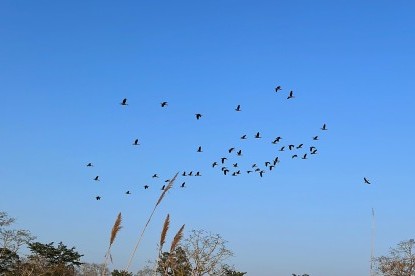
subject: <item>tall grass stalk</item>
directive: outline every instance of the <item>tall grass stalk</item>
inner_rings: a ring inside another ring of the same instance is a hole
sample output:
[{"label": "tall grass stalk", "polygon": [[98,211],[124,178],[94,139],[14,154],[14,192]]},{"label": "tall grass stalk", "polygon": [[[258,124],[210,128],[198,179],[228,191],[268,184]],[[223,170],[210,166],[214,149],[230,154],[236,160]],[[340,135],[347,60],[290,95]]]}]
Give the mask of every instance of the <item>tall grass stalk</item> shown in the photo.
[{"label": "tall grass stalk", "polygon": [[141,242],[143,236],[153,216],[158,205],[160,204],[164,197],[167,192],[172,188],[173,184],[176,179],[178,175],[178,173],[176,173],[176,175],[170,180],[168,185],[166,186],[155,205],[144,227],[141,232],[137,242],[131,255],[125,271],[129,271],[130,266],[136,252]]},{"label": "tall grass stalk", "polygon": [[[122,217],[121,212],[120,212],[117,217],[114,224],[111,232],[109,246],[105,256],[104,267],[104,268],[108,267],[107,266],[108,260],[109,259],[111,255],[110,252],[112,245],[113,244],[118,233],[122,227],[121,225],[122,219]],[[104,269],[102,273],[103,276],[106,270]]]}]

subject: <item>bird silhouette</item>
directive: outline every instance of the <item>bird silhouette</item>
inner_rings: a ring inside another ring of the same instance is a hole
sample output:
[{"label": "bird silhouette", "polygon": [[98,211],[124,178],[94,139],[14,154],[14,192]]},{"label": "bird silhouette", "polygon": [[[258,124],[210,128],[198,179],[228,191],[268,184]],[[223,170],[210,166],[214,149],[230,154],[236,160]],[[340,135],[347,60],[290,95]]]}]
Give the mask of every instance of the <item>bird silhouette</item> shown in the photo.
[{"label": "bird silhouette", "polygon": [[276,164],[280,162],[279,159],[279,157],[277,157],[273,160],[273,164],[275,167]]},{"label": "bird silhouette", "polygon": [[310,155],[311,154],[317,154],[317,149],[313,149],[315,150],[311,151]]},{"label": "bird silhouette", "polygon": [[154,178],[158,178],[158,176],[159,175],[155,174],[151,177]]},{"label": "bird silhouette", "polygon": [[126,193],[124,194],[130,195],[132,193],[130,191],[126,191]]},{"label": "bird silhouette", "polygon": [[185,187],[185,182],[183,182],[180,187],[183,188]]},{"label": "bird silhouette", "polygon": [[124,98],[120,104],[124,106],[128,105],[127,102],[127,98]]},{"label": "bird silhouette", "polygon": [[314,136],[313,139],[314,140],[319,140],[319,137],[318,136]]},{"label": "bird silhouette", "polygon": [[93,167],[93,164],[90,162],[85,166],[89,167]]},{"label": "bird silhouette", "polygon": [[326,125],[327,124],[323,124],[322,128],[320,129],[323,130],[327,130]]},{"label": "bird silhouette", "polygon": [[196,114],[195,115],[197,120],[199,120],[202,116],[203,115],[198,113]]},{"label": "bird silhouette", "polygon": [[256,163],[252,165],[252,168],[257,167],[257,164]]},{"label": "bird silhouette", "polygon": [[184,171],[182,174],[182,176],[186,176],[186,172]]},{"label": "bird silhouette", "polygon": [[192,176],[193,175],[193,171],[190,171],[188,174],[188,176]]},{"label": "bird silhouette", "polygon": [[367,178],[365,176],[364,178],[364,183],[367,184],[371,184]]},{"label": "bird silhouette", "polygon": [[246,171],[248,174],[254,172],[252,170],[248,170]]},{"label": "bird silhouette", "polygon": [[294,98],[293,91],[291,90],[288,97],[286,98],[289,99]]},{"label": "bird silhouette", "polygon": [[294,158],[299,157],[297,156],[299,155],[295,154],[291,156],[293,157],[291,158]]},{"label": "bird silhouette", "polygon": [[230,153],[234,150],[236,149],[233,147],[228,150],[229,154]]},{"label": "bird silhouette", "polygon": [[99,196],[94,197],[97,199],[95,200],[101,200],[101,197]]},{"label": "bird silhouette", "polygon": [[161,107],[164,107],[168,105],[168,102],[162,102],[161,105]]},{"label": "bird silhouette", "polygon": [[202,148],[203,147],[199,146],[197,152],[202,152]]},{"label": "bird silhouette", "polygon": [[99,181],[99,176],[97,176],[93,179],[96,181]]},{"label": "bird silhouette", "polygon": [[281,147],[279,151],[284,151],[285,147],[284,145],[283,147]]},{"label": "bird silhouette", "polygon": [[140,145],[139,142],[138,138],[137,140],[136,138],[133,143],[133,145]]},{"label": "bird silhouette", "polygon": [[221,159],[221,163],[224,164],[224,161],[228,159],[226,157],[222,157]]},{"label": "bird silhouette", "polygon": [[307,159],[307,153],[305,153],[302,158],[303,159]]},{"label": "bird silhouette", "polygon": [[227,170],[227,167],[222,167],[221,169],[222,171]]},{"label": "bird silhouette", "polygon": [[259,139],[257,138],[263,138],[260,136],[260,132],[257,132],[255,136],[255,138]]},{"label": "bird silhouette", "polygon": [[236,111],[241,111],[240,106],[241,105],[238,105],[235,110]]},{"label": "bird silhouette", "polygon": [[201,176],[201,174],[198,170],[195,175],[196,176]]},{"label": "bird silhouette", "polygon": [[237,176],[237,174],[238,173],[234,172],[233,171],[232,176]]},{"label": "bird silhouette", "polygon": [[303,144],[299,144],[296,148],[298,149],[302,148]]},{"label": "bird silhouette", "polygon": [[310,146],[310,152],[311,152],[315,149],[317,148],[313,146]]},{"label": "bird silhouette", "polygon": [[238,167],[238,163],[234,163],[233,166],[234,167]]},{"label": "bird silhouette", "polygon": [[248,135],[243,135],[242,137],[241,135],[241,139],[247,139],[247,137],[246,136]]},{"label": "bird silhouette", "polygon": [[230,171],[227,169],[226,169],[224,170],[223,171],[224,175],[228,175],[226,174]]},{"label": "bird silhouette", "polygon": [[214,163],[213,161],[212,167],[214,167],[218,165],[219,164],[215,161]]},{"label": "bird silhouette", "polygon": [[240,151],[237,151],[237,156],[242,156],[242,150],[238,150]]},{"label": "bird silhouette", "polygon": [[269,168],[270,172],[275,166],[274,165],[270,165]]},{"label": "bird silhouette", "polygon": [[281,90],[282,90],[281,86],[276,86],[275,88],[275,92],[277,92]]},{"label": "bird silhouette", "polygon": [[144,189],[148,189],[150,187],[148,185],[144,185]]},{"label": "bird silhouette", "polygon": [[294,145],[292,145],[292,144],[288,146],[290,151],[291,150],[296,146]]},{"label": "bird silhouette", "polygon": [[265,164],[266,167],[271,164],[269,161],[266,161]]},{"label": "bird silhouette", "polygon": [[161,189],[162,190],[166,189],[165,188],[165,185],[163,185]]},{"label": "bird silhouette", "polygon": [[262,170],[260,172],[259,170],[260,177],[263,177],[263,174],[266,172]]},{"label": "bird silhouette", "polygon": [[170,179],[168,179],[163,182],[168,183],[170,182]]}]

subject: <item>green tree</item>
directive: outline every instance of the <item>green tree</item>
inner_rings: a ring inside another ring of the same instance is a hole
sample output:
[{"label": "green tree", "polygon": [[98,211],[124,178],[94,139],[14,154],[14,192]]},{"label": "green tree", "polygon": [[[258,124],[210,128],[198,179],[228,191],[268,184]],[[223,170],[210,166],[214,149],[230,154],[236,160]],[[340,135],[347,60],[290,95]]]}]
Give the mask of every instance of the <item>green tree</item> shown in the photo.
[{"label": "green tree", "polygon": [[29,268],[33,270],[35,275],[55,276],[70,276],[75,275],[75,268],[81,265],[80,259],[83,255],[79,254],[75,249],[75,247],[69,248],[61,242],[55,247],[53,242],[48,244],[44,244],[37,242],[29,243],[29,248],[32,253],[28,257],[28,261],[25,265],[27,271]]},{"label": "green tree", "polygon": [[120,270],[115,270],[113,271],[112,271],[111,275],[114,276],[132,276],[134,275],[130,272],[124,271],[125,270],[118,271]]},{"label": "green tree", "polygon": [[414,238],[409,240],[400,242],[395,248],[391,248],[388,255],[379,257],[375,259],[377,266],[377,270],[381,275],[388,276],[415,276],[415,242]]},{"label": "green tree", "polygon": [[188,259],[184,250],[179,246],[172,252],[163,252],[159,259],[157,271],[163,275],[182,276],[190,275],[192,269]]},{"label": "green tree", "polygon": [[239,272],[235,270],[227,265],[223,265],[222,270],[222,274],[220,275],[227,276],[243,276],[248,273],[246,272]]},{"label": "green tree", "polygon": [[6,248],[2,248],[4,249],[1,249],[0,260],[0,275],[7,275],[12,274],[18,269],[20,261],[18,254]]}]

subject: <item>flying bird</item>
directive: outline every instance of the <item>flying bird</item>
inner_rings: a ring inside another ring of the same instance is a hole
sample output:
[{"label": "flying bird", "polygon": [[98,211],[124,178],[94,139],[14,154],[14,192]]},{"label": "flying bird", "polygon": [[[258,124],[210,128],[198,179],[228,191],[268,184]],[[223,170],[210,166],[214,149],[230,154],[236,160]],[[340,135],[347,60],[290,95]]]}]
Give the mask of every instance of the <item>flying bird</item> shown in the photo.
[{"label": "flying bird", "polygon": [[280,162],[279,159],[279,157],[277,157],[273,160],[273,164],[275,167],[276,164]]},{"label": "flying bird", "polygon": [[258,131],[255,136],[255,138],[261,138],[260,133]]},{"label": "flying bird", "polygon": [[234,167],[238,167],[238,163],[234,163],[233,166]]},{"label": "flying bird", "polygon": [[303,159],[307,159],[307,153],[305,153],[302,158]]},{"label": "flying bird", "polygon": [[288,146],[290,151],[291,150],[296,146],[294,145],[292,145],[292,144]]},{"label": "flying bird", "polygon": [[161,107],[164,107],[168,105],[168,102],[162,102],[161,105]]},{"label": "flying bird", "polygon": [[270,165],[269,168],[270,172],[275,166],[274,165]]},{"label": "flying bird", "polygon": [[183,182],[180,187],[184,188],[185,186],[185,182]]},{"label": "flying bird", "polygon": [[313,139],[314,140],[319,140],[319,137],[318,136],[314,136]]},{"label": "flying bird", "polygon": [[281,86],[276,86],[275,88],[275,92],[279,92],[277,91],[282,90]]},{"label": "flying bird", "polygon": [[320,129],[323,130],[327,130],[326,125],[327,124],[323,124],[322,128]]},{"label": "flying bird", "polygon": [[182,174],[182,176],[186,176],[186,172],[184,171]]},{"label": "flying bird", "polygon": [[193,171],[190,171],[188,174],[188,176],[192,176],[193,175]]},{"label": "flying bird", "polygon": [[120,104],[124,106],[127,105],[128,105],[127,102],[127,98],[124,98]]},{"label": "flying bird", "polygon": [[230,171],[227,169],[226,169],[224,170],[223,171],[224,175],[228,175],[226,174]]},{"label": "flying bird", "polygon": [[195,175],[196,176],[201,176],[200,172],[198,170]]},{"label": "flying bird", "polygon": [[148,185],[144,185],[144,189],[148,189],[150,187]]},{"label": "flying bird", "polygon": [[310,152],[311,152],[315,149],[317,148],[313,146],[310,146]]},{"label": "flying bird", "polygon": [[284,151],[285,147],[284,145],[283,147],[281,147],[279,151]]},{"label": "flying bird", "polygon": [[199,146],[197,152],[202,152],[202,148],[203,147]]},{"label": "flying bird", "polygon": [[259,172],[261,178],[262,176],[263,178],[263,174],[266,172],[262,170]]},{"label": "flying bird", "polygon": [[291,158],[294,158],[299,157],[297,156],[299,155],[295,154],[291,156],[293,157]]},{"label": "flying bird", "polygon": [[252,173],[252,170],[247,170],[246,172],[249,174],[250,173]]},{"label": "flying bird", "polygon": [[364,183],[367,184],[371,184],[367,178],[365,176],[364,178]]},{"label": "flying bird", "polygon": [[289,99],[294,98],[293,91],[291,90],[288,97],[286,98]]},{"label": "flying bird", "polygon": [[124,194],[130,195],[132,193],[130,191],[126,191],[126,193]]},{"label": "flying bird", "polygon": [[154,178],[158,178],[158,176],[159,175],[155,174],[151,177]]},{"label": "flying bird", "polygon": [[296,148],[298,149],[302,148],[303,144],[299,144]]},{"label": "flying bird", "polygon": [[229,149],[228,152],[230,153],[236,148],[233,147]]},{"label": "flying bird", "polygon": [[238,150],[240,151],[237,151],[237,156],[242,156],[242,150]]},{"label": "flying bird", "polygon": [[245,135],[241,136],[241,139],[247,139],[246,136],[248,135]]},{"label": "flying bird", "polygon": [[226,157],[222,157],[221,159],[221,163],[224,164],[224,161],[228,159]]},{"label": "flying bird", "polygon": [[97,176],[93,179],[96,181],[99,181],[99,176]]},{"label": "flying bird", "polygon": [[198,113],[196,114],[195,115],[197,120],[199,120],[202,116],[203,115]]},{"label": "flying bird", "polygon": [[93,164],[91,162],[86,165],[88,167],[93,167]]},{"label": "flying bird", "polygon": [[236,111],[241,111],[240,106],[241,105],[238,105],[235,110]]},{"label": "flying bird", "polygon": [[214,167],[218,165],[219,164],[215,161],[214,163],[213,161],[212,167]]},{"label": "flying bird", "polygon": [[266,161],[265,164],[266,167],[268,167],[268,165],[272,164],[268,161]]},{"label": "flying bird", "polygon": [[102,198],[99,196],[94,197],[97,199],[95,200],[100,200]]},{"label": "flying bird", "polygon": [[315,150],[311,151],[311,154],[317,154],[317,149],[313,149]]},{"label": "flying bird", "polygon": [[138,138],[137,140],[136,138],[133,143],[133,145],[140,145],[139,142]]},{"label": "flying bird", "polygon": [[163,185],[161,189],[162,190],[166,189],[165,188],[165,185]]}]

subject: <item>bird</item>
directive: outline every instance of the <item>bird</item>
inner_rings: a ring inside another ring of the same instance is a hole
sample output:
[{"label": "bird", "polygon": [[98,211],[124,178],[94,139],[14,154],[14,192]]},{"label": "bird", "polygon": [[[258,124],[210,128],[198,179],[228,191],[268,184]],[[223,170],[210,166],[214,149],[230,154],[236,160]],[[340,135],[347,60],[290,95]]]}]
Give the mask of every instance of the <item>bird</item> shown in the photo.
[{"label": "bird", "polygon": [[273,160],[273,164],[275,167],[276,164],[280,162],[279,159],[279,157],[277,157]]},{"label": "bird", "polygon": [[137,140],[136,138],[133,143],[133,145],[140,145],[139,142],[138,138]]},{"label": "bird", "polygon": [[90,162],[85,166],[89,167],[93,167],[93,164]]},{"label": "bird", "polygon": [[99,196],[94,197],[97,199],[95,200],[100,200],[102,198]]},{"label": "bird", "polygon": [[262,170],[259,172],[261,178],[262,176],[263,178],[263,174],[266,172]]},{"label": "bird", "polygon": [[228,152],[230,153],[236,148],[233,147],[229,149]]},{"label": "bird", "polygon": [[196,176],[201,176],[200,172],[198,170],[195,175]]},{"label": "bird", "polygon": [[282,90],[281,86],[276,86],[275,88],[275,92],[279,92],[277,91]]},{"label": "bird", "polygon": [[293,91],[291,90],[288,97],[286,98],[289,99],[294,98]]},{"label": "bird", "polygon": [[222,157],[221,159],[221,163],[224,164],[224,161],[228,159],[226,157]]},{"label": "bird", "polygon": [[261,138],[260,133],[261,132],[257,132],[255,136],[255,138]]},{"label": "bird", "polygon": [[238,173],[234,172],[233,171],[232,176],[237,176],[237,174]]},{"label": "bird", "polygon": [[240,139],[247,139],[246,136],[248,135],[243,135],[243,137],[242,135]]},{"label": "bird", "polygon": [[255,171],[256,172],[261,171],[261,169],[260,168],[256,168]]},{"label": "bird", "polygon": [[294,158],[299,157],[297,156],[299,155],[295,154],[291,156],[293,157],[291,158]]},{"label": "bird", "polygon": [[221,169],[222,171],[227,170],[227,167],[222,167]]},{"label": "bird", "polygon": [[246,172],[249,174],[250,173],[252,173],[252,170],[247,170]]},{"label": "bird", "polygon": [[240,106],[241,105],[238,105],[235,110],[236,111],[241,111]]},{"label": "bird", "polygon": [[279,151],[284,151],[285,147],[284,145],[283,147],[281,147]]},{"label": "bird", "polygon": [[310,152],[311,152],[315,149],[317,148],[313,146],[310,146]]},{"label": "bird", "polygon": [[132,193],[130,191],[126,191],[126,193],[124,194],[130,195]]},{"label": "bird", "polygon": [[144,185],[144,189],[148,189],[150,187],[148,185]]},{"label": "bird", "polygon": [[238,167],[238,163],[234,163],[233,166],[234,167]]},{"label": "bird", "polygon": [[186,172],[184,171],[182,174],[182,176],[186,176]]},{"label": "bird", "polygon": [[155,174],[151,177],[154,178],[158,178],[158,176],[159,175]]},{"label": "bird", "polygon": [[257,164],[256,163],[252,165],[252,168],[257,167]]},{"label": "bird", "polygon": [[214,163],[213,161],[212,167],[214,167],[218,165],[219,164],[215,161]]},{"label": "bird", "polygon": [[97,176],[93,179],[96,181],[99,181],[99,176]]},{"label": "bird", "polygon": [[311,151],[311,154],[317,154],[317,149],[313,149],[315,150]]},{"label": "bird", "polygon": [[124,106],[127,105],[128,105],[127,102],[127,98],[124,98],[120,104]]},{"label": "bird", "polygon": [[327,130],[326,125],[327,124],[323,124],[322,128],[320,129],[323,130]]},{"label": "bird", "polygon": [[203,147],[199,146],[197,152],[202,152],[202,148]]},{"label": "bird", "polygon": [[188,176],[192,176],[193,172],[194,171],[190,171],[188,174]]},{"label": "bird", "polygon": [[183,182],[180,187],[184,188],[185,186],[185,182]]},{"label": "bird", "polygon": [[298,149],[302,148],[303,144],[299,144],[296,148]]},{"label": "bird", "polygon": [[313,139],[314,140],[319,140],[319,137],[318,136],[314,136]]},{"label": "bird", "polygon": [[266,161],[265,164],[266,167],[271,164],[269,161]]},{"label": "bird", "polygon": [[163,182],[168,183],[170,182],[170,179],[168,179]]},{"label": "bird", "polygon": [[199,120],[202,116],[203,115],[198,113],[196,114],[195,115],[197,120]]},{"label": "bird", "polygon": [[161,189],[162,190],[166,189],[165,188],[165,185],[163,185]]},{"label": "bird", "polygon": [[279,135],[278,137],[276,137],[272,143],[275,144],[276,144],[282,139]]},{"label": "bird", "polygon": [[224,175],[226,175],[229,171],[230,170],[227,169],[223,170]]},{"label": "bird", "polygon": [[367,184],[371,184],[367,178],[365,176],[364,178],[364,183]]},{"label": "bird", "polygon": [[307,159],[307,153],[305,153],[302,158],[303,159]]},{"label": "bird", "polygon": [[291,150],[295,147],[295,146],[291,144],[291,145],[288,146],[290,151]]},{"label": "bird", "polygon": [[242,156],[242,150],[238,150],[240,151],[237,151],[237,156]]},{"label": "bird", "polygon": [[161,103],[161,107],[164,107],[168,105],[168,102],[165,102],[165,101]]}]

